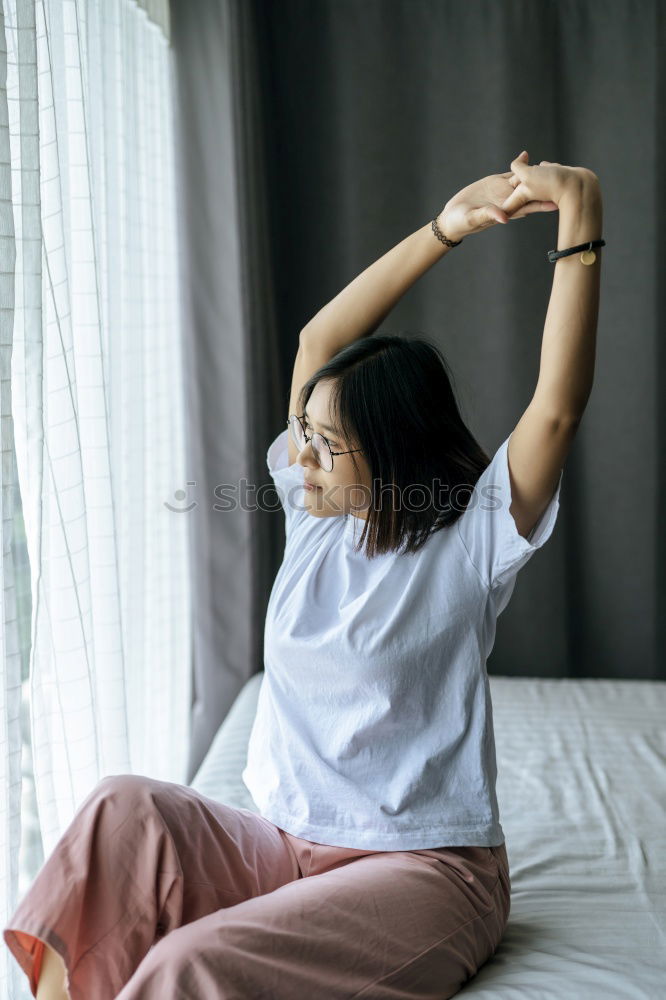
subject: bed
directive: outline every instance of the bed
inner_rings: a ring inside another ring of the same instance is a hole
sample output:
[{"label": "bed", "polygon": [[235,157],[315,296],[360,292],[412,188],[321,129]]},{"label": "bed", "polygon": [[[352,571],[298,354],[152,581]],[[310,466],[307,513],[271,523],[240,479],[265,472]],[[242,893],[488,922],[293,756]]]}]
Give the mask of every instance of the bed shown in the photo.
[{"label": "bed", "polygon": [[[656,1000],[666,997],[666,682],[614,680],[517,678],[490,675],[498,766],[497,792],[511,870],[512,902],[508,927],[496,954],[457,995],[496,1000]],[[220,728],[191,785],[201,793],[238,807],[258,810],[240,778],[263,672],[257,673],[245,684]]]}]

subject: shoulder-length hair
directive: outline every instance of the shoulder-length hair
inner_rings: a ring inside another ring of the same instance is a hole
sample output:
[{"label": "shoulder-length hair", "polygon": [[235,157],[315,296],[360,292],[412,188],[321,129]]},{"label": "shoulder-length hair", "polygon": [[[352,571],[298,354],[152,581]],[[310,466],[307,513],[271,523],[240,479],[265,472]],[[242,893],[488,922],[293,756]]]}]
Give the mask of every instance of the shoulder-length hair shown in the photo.
[{"label": "shoulder-length hair", "polygon": [[[453,524],[468,504],[477,480],[491,460],[463,422],[453,388],[453,376],[440,348],[425,339],[386,334],[365,336],[342,349],[308,379],[299,392],[299,413],[303,412],[316,385],[323,380],[330,384],[330,413],[347,442],[346,448],[361,448],[372,477],[372,497],[357,551],[365,544],[368,558],[392,551],[417,552],[434,532]],[[361,472],[355,455],[351,456],[360,481]],[[471,493],[462,499],[460,494],[468,489]]]}]

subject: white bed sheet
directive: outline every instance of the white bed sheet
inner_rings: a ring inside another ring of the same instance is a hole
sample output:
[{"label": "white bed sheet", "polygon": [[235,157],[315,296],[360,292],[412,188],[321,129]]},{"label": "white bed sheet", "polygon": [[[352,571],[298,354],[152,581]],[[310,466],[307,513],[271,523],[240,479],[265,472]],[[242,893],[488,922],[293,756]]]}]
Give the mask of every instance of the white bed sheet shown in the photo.
[{"label": "white bed sheet", "polygon": [[[657,1000],[666,999],[666,682],[490,677],[498,764],[498,797],[511,871],[512,901],[508,928],[496,954],[459,993],[487,1000]],[[240,778],[263,672],[256,674],[245,684],[191,784],[201,793],[238,807],[258,810]]]}]

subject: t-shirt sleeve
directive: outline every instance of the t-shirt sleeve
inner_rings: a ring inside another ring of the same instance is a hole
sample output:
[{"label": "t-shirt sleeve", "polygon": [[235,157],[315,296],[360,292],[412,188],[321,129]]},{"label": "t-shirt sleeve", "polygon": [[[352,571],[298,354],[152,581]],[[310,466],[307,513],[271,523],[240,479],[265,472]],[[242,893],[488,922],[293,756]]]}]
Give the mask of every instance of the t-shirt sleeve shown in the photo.
[{"label": "t-shirt sleeve", "polygon": [[308,516],[304,501],[304,468],[298,461],[288,465],[288,429],[284,429],[274,440],[269,447],[267,453],[267,464],[269,472],[275,484],[278,495],[285,514],[285,523],[286,535],[289,535],[294,524]]},{"label": "t-shirt sleeve", "polygon": [[520,535],[509,509],[512,501],[508,461],[508,437],[499,447],[473,489],[468,506],[455,524],[472,563],[486,586],[490,589],[508,582],[527,562],[536,550],[546,542],[554,528],[559,508],[559,498],[563,474],[562,470],[555,490],[544,512],[527,539]]}]

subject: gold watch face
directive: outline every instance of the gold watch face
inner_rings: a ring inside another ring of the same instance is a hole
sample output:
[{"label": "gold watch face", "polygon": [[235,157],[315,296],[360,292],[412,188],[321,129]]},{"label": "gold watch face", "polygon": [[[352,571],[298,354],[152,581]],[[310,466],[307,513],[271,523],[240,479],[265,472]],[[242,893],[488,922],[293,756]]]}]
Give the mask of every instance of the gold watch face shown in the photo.
[{"label": "gold watch face", "polygon": [[596,253],[592,250],[587,250],[582,253],[580,259],[583,264],[588,265],[593,264],[596,260]]}]

